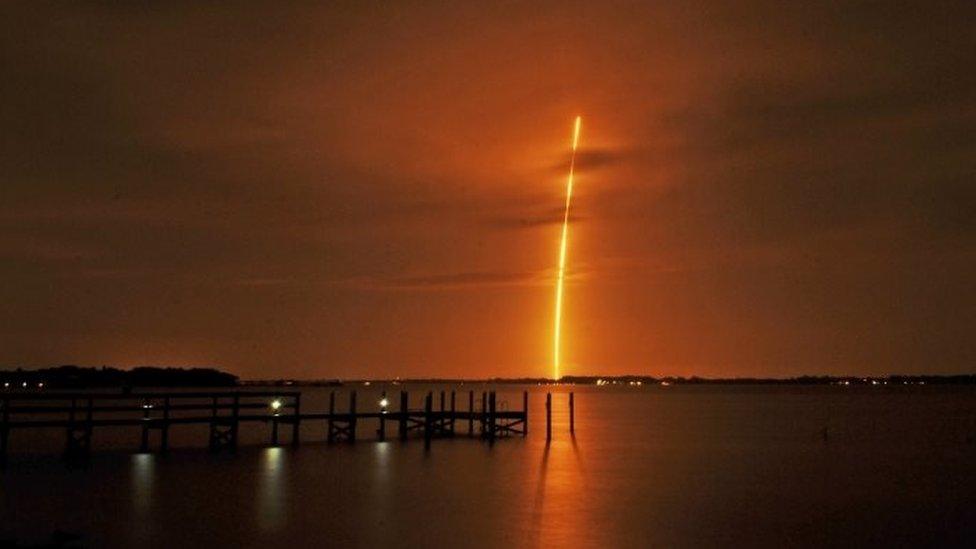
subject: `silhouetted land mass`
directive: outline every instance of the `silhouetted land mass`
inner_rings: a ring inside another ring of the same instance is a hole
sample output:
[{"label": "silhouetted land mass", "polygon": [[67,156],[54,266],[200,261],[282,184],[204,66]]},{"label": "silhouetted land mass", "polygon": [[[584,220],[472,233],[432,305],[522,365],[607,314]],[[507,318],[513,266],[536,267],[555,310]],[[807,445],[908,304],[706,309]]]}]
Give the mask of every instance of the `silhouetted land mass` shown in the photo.
[{"label": "silhouetted land mass", "polygon": [[[613,376],[562,376],[559,383],[582,385],[749,385],[958,385],[976,385],[976,374],[961,375],[895,375],[867,377],[863,376],[802,376],[787,378],[714,378],[665,376],[661,377],[633,375]],[[469,384],[553,384],[553,379],[539,377],[497,378],[407,378],[385,379],[313,380],[251,380],[240,382],[245,385],[282,386],[329,386],[347,384],[450,384],[458,385]]]},{"label": "silhouetted land mass", "polygon": [[23,369],[9,370],[0,370],[0,386],[9,389],[35,389],[39,387],[55,389],[70,389],[104,387],[223,387],[238,385],[238,376],[212,368],[182,368],[143,366],[126,370],[110,367],[84,367],[69,365],[56,367],[28,370]]},{"label": "silhouetted land mass", "polygon": [[265,379],[263,380],[244,380],[240,381],[240,385],[247,386],[277,387],[306,386],[319,387],[323,386],[327,387],[332,386],[342,386],[343,384],[339,379],[323,379],[307,380],[285,379]]},{"label": "silhouetted land mass", "polygon": [[586,384],[638,384],[703,385],[905,385],[909,384],[958,385],[976,385],[976,374],[964,375],[905,375],[871,376],[803,376],[784,378],[754,378],[750,377],[732,378],[673,377],[630,376],[564,376],[559,380],[563,383]]},{"label": "silhouetted land mass", "polygon": [[[55,367],[30,370],[20,368],[4,370],[0,369],[0,387],[10,390],[43,388],[66,389],[109,387],[220,387],[247,386],[340,386],[344,384],[400,384],[405,383],[428,384],[553,384],[553,379],[540,377],[464,379],[458,378],[427,378],[355,380],[324,379],[314,380],[281,379],[239,380],[238,376],[209,367],[182,368],[145,366],[126,370],[112,367],[85,367],[66,365]],[[976,385],[976,374],[954,375],[825,376],[802,376],[786,378],[716,378],[668,376],[662,377],[634,375],[612,376],[562,376],[560,383],[582,385],[924,385]]]}]

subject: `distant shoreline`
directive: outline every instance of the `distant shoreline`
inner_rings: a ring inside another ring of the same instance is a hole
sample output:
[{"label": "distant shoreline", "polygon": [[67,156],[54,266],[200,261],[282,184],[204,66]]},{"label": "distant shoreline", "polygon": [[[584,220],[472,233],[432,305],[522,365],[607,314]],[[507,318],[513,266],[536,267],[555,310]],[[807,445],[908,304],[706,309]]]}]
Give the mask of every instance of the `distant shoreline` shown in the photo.
[{"label": "distant shoreline", "polygon": [[[58,366],[53,368],[0,370],[0,390],[74,389],[81,388],[120,388],[124,390],[139,387],[221,387],[225,388],[262,386],[291,387],[338,386],[349,384],[494,384],[551,385],[557,383],[552,378],[532,377],[510,378],[438,378],[434,377],[378,379],[292,379],[282,378],[241,380],[235,375],[211,367],[179,368],[147,366],[128,369],[101,367]],[[785,378],[708,378],[700,377],[624,375],[616,376],[562,376],[557,384],[604,386],[608,385],[627,386],[660,385],[795,385],[802,386],[823,385],[862,386],[909,385],[976,385],[976,374],[953,375],[822,376],[801,376]]]},{"label": "distant shoreline", "polygon": [[802,376],[787,378],[712,378],[669,376],[661,377],[632,375],[612,376],[564,376],[557,382],[550,378],[444,378],[347,379],[341,380],[308,380],[286,379],[262,380],[242,380],[241,386],[312,386],[354,384],[460,384],[466,383],[552,385],[556,384],[605,386],[610,385],[642,386],[647,385],[819,385],[863,385],[867,386],[890,385],[976,385],[976,374],[957,375],[900,375],[878,376]]}]

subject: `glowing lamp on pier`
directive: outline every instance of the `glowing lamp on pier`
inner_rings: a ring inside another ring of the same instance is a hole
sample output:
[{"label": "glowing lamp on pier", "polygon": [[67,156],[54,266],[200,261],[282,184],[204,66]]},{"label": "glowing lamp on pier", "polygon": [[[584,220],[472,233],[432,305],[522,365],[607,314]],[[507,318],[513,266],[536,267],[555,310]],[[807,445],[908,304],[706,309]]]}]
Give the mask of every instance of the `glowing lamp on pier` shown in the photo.
[{"label": "glowing lamp on pier", "polygon": [[282,404],[281,400],[277,399],[270,403],[270,407],[276,416],[278,413],[282,406]]},{"label": "glowing lamp on pier", "polygon": [[381,407],[381,411],[384,413],[386,412],[389,405],[389,401],[388,398],[384,397],[379,400],[379,406]]}]

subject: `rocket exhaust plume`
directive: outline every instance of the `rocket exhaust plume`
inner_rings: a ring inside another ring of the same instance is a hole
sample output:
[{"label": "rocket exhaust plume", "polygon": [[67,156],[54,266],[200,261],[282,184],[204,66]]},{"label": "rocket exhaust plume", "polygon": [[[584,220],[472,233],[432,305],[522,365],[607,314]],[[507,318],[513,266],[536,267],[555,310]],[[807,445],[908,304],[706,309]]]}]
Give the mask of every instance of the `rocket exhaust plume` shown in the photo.
[{"label": "rocket exhaust plume", "polygon": [[560,378],[561,356],[561,324],[565,271],[567,251],[568,226],[573,184],[576,152],[578,147],[581,125],[581,116],[576,116],[573,133],[571,161],[567,180],[565,208],[559,253],[558,273],[556,284],[553,351],[553,377],[556,381]]}]

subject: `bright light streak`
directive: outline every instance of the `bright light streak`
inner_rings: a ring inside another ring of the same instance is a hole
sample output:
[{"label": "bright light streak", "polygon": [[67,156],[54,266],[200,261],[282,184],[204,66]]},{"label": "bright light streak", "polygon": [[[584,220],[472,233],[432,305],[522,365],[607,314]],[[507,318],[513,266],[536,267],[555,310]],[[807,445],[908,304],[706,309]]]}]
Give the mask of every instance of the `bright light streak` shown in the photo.
[{"label": "bright light streak", "polygon": [[581,116],[576,116],[573,135],[571,160],[566,189],[566,197],[564,217],[560,247],[558,271],[556,286],[555,311],[554,318],[553,363],[553,379],[557,381],[560,377],[561,357],[561,325],[563,294],[567,248],[569,214],[573,185],[576,152],[578,147],[581,124]]}]

